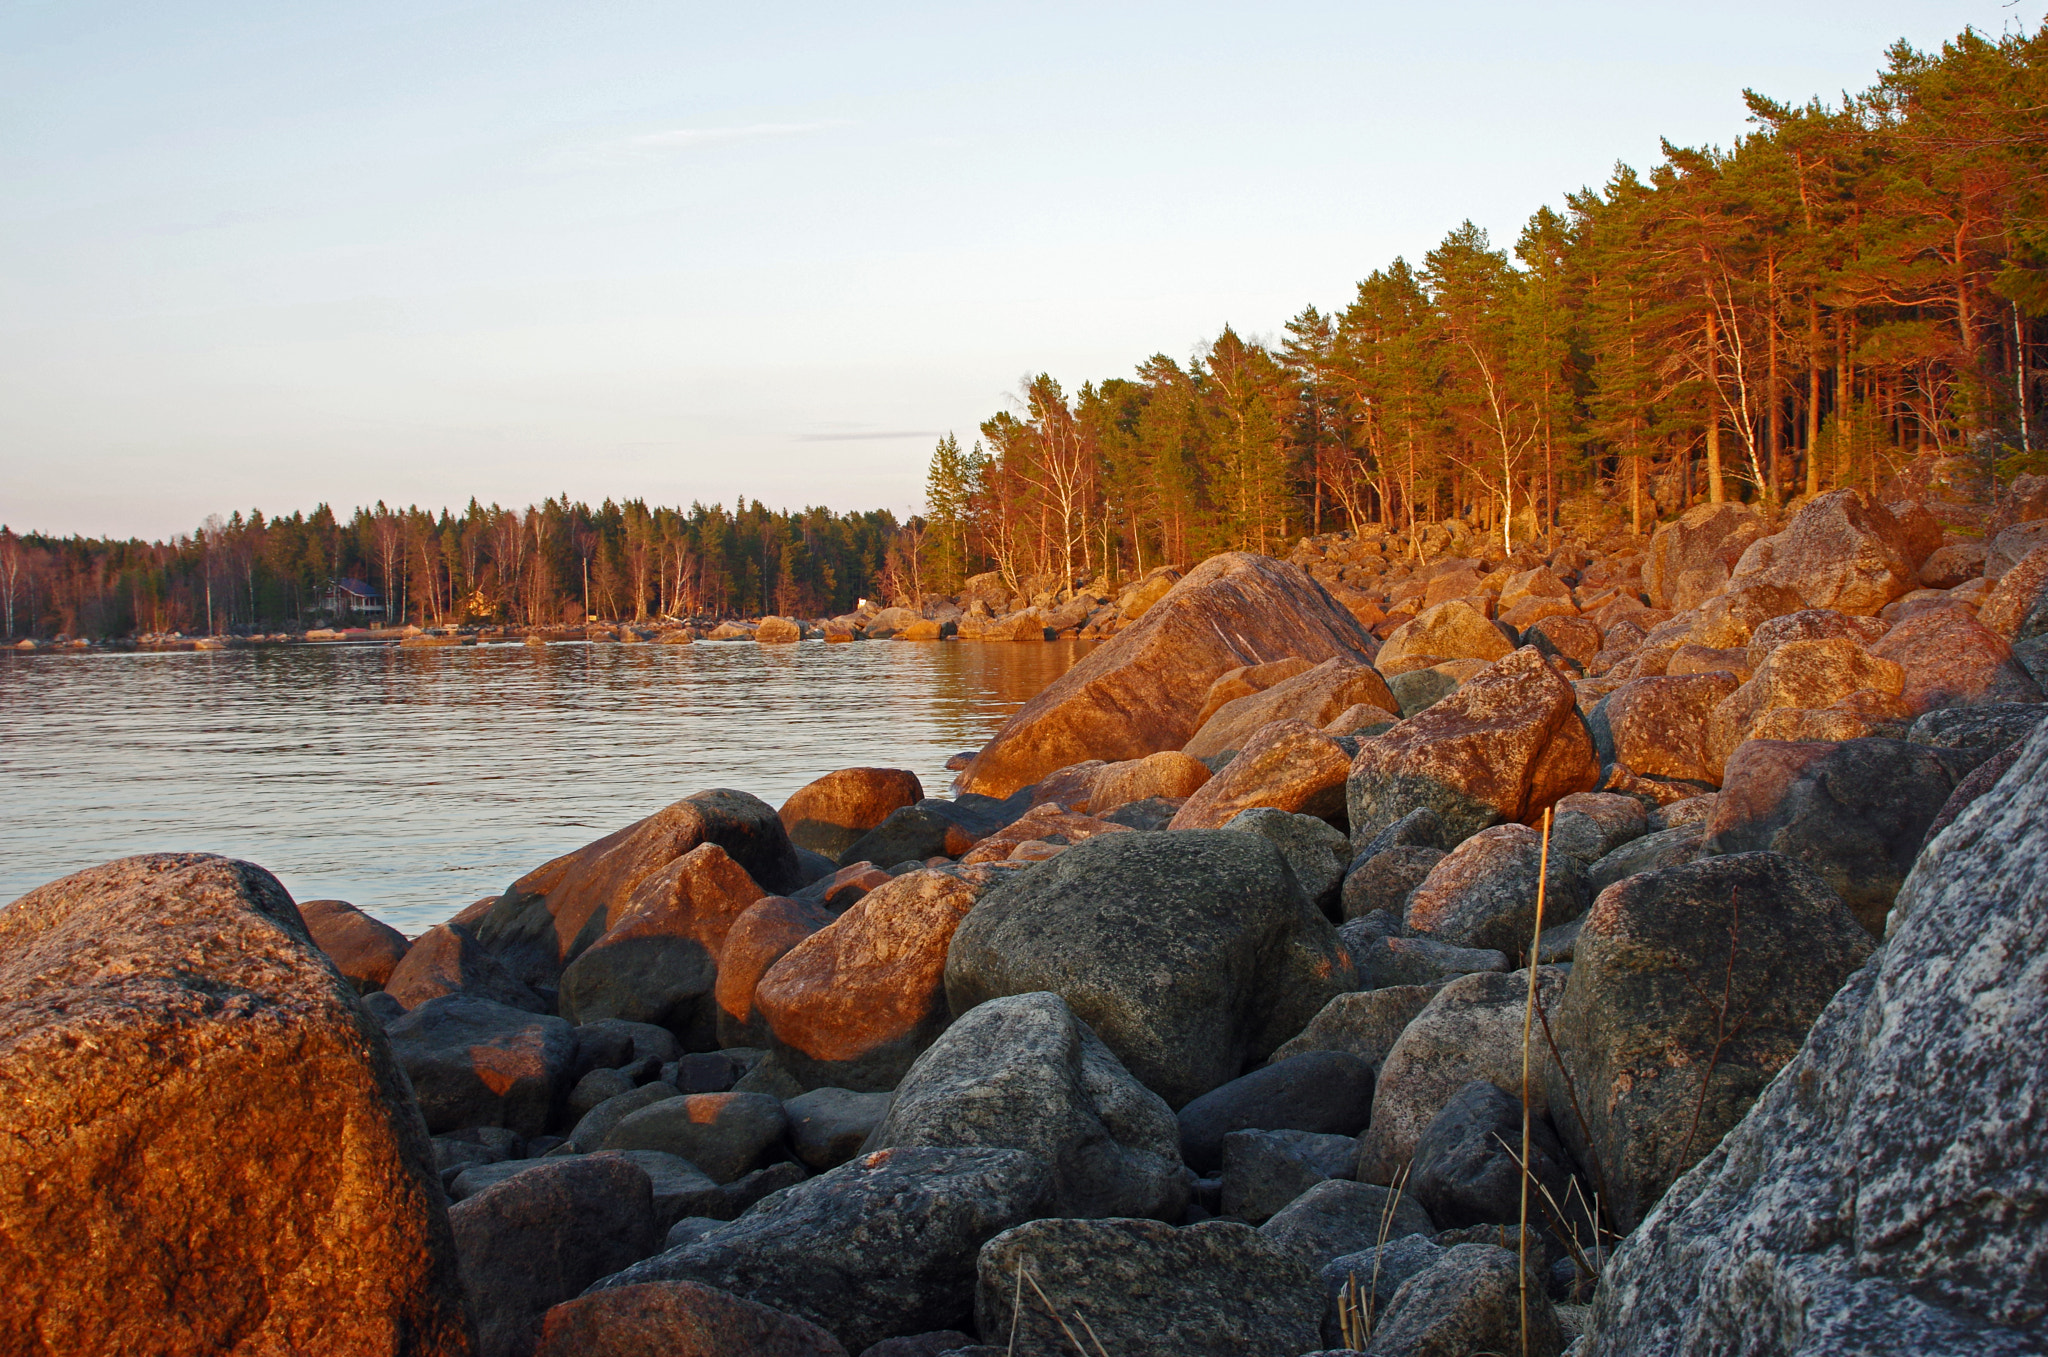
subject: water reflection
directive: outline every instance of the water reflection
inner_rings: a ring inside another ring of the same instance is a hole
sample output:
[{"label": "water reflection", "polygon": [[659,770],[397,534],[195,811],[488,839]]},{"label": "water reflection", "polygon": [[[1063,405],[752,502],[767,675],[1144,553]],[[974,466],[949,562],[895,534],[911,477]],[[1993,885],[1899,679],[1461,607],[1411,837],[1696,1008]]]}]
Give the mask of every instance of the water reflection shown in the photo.
[{"label": "water reflection", "polygon": [[930,793],[946,788],[945,758],[983,742],[1010,713],[1073,663],[1090,643],[1014,644],[815,643],[770,647],[740,642],[687,645],[488,646],[447,650],[328,646],[169,654],[0,656],[0,763],[15,803],[0,867],[0,901],[85,866],[143,850],[212,851],[249,859],[275,871],[297,898],[348,898],[412,933],[542,861],[706,786],[743,788],[774,804],[823,771],[860,764],[914,768]]}]

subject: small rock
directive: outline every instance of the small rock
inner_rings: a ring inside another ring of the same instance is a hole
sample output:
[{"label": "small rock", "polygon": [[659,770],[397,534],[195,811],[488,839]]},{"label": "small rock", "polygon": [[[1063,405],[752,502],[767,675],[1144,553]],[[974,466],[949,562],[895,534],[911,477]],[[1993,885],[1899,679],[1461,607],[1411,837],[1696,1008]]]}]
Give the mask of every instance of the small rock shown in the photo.
[{"label": "small rock", "polygon": [[402,933],[343,900],[315,900],[299,902],[298,910],[314,942],[360,994],[381,990],[410,945]]},{"label": "small rock", "polygon": [[824,1172],[853,1158],[886,1114],[893,1094],[885,1092],[863,1092],[827,1087],[802,1094],[783,1103],[793,1151],[813,1171]]},{"label": "small rock", "polygon": [[676,1155],[692,1162],[718,1183],[730,1183],[757,1166],[763,1154],[782,1139],[788,1123],[780,1101],[764,1094],[735,1092],[663,1098],[622,1117],[604,1138],[602,1148],[609,1150],[654,1150]]},{"label": "small rock", "polygon": [[1224,1138],[1231,1132],[1245,1129],[1292,1130],[1354,1137],[1364,1127],[1372,1104],[1373,1074],[1368,1063],[1343,1051],[1307,1051],[1283,1062],[1267,1065],[1188,1102],[1178,1113],[1180,1156],[1198,1172],[1212,1171],[1221,1164]]},{"label": "small rock", "polygon": [[1409,1234],[1433,1235],[1434,1227],[1427,1214],[1411,1197],[1381,1186],[1335,1179],[1316,1184],[1260,1227],[1260,1233],[1291,1250],[1317,1269],[1338,1257],[1354,1253]]},{"label": "small rock", "polygon": [[1257,1226],[1321,1181],[1349,1178],[1357,1160],[1357,1142],[1354,1137],[1289,1130],[1236,1131],[1225,1136],[1222,1163],[1221,1207],[1224,1214]]},{"label": "small rock", "polygon": [[545,1314],[535,1357],[689,1357],[845,1357],[845,1348],[826,1331],[802,1319],[707,1286],[684,1280],[607,1289],[556,1305]]}]

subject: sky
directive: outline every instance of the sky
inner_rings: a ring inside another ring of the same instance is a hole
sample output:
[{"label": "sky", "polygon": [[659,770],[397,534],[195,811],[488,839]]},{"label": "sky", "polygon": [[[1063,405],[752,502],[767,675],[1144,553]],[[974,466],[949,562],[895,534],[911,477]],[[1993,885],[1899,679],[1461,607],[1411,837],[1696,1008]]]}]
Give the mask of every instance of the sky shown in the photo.
[{"label": "sky", "polygon": [[954,430],[966,441],[1039,370],[1068,385],[1125,374],[1156,351],[1183,359],[1224,327],[1272,337],[1306,305],[1342,308],[1360,278],[1400,254],[1415,260],[1467,217],[1509,245],[1533,210],[1659,156],[1659,141],[1726,145],[1746,132],[1743,87],[1795,101],[1866,88],[1895,39],[1933,48],[1969,25],[1991,34],[2042,21],[2039,0],[1620,3],[910,4],[460,3],[0,0],[0,520],[19,530],[163,538],[230,509],[530,503],[547,496],[911,510],[935,439]]}]

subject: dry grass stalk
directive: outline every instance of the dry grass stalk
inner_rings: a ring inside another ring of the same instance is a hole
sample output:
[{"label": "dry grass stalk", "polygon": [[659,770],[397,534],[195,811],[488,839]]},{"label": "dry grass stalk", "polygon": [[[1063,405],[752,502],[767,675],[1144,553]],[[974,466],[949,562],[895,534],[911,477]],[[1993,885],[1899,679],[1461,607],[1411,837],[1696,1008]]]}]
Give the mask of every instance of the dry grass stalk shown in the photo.
[{"label": "dry grass stalk", "polygon": [[1391,1195],[1383,1205],[1382,1216],[1376,1238],[1374,1264],[1370,1289],[1361,1294],[1357,1272],[1350,1273],[1339,1299],[1339,1323],[1341,1337],[1347,1348],[1362,1349],[1370,1339],[1375,1326],[1374,1305],[1381,1262],[1380,1251],[1388,1241],[1393,1222],[1412,1164],[1403,1167],[1391,1185]]},{"label": "dry grass stalk", "polygon": [[1539,969],[1538,958],[1547,890],[1547,868],[1554,810],[1545,807],[1534,923],[1527,961],[1528,985],[1522,1041],[1522,1151],[1517,1161],[1520,1172],[1519,1292],[1518,1296],[1522,1357],[1528,1357],[1528,1282],[1527,1267],[1529,1191],[1531,1176],[1527,1166],[1531,1151],[1532,1122],[1530,1108],[1530,1051],[1537,1001]]},{"label": "dry grass stalk", "polygon": [[[1008,1350],[1010,1357],[1014,1357],[1018,1319],[1021,1312],[1021,1284],[1027,1282],[1044,1306],[1046,1311],[1081,1357],[1090,1357],[1090,1353],[1030,1272],[1025,1266],[1025,1260],[1020,1256],[1017,1265],[1018,1286],[1013,1303],[1013,1317]],[[1108,1357],[1098,1337],[1086,1320],[1077,1310],[1076,1318],[1081,1324],[1094,1348],[1093,1357]]]}]

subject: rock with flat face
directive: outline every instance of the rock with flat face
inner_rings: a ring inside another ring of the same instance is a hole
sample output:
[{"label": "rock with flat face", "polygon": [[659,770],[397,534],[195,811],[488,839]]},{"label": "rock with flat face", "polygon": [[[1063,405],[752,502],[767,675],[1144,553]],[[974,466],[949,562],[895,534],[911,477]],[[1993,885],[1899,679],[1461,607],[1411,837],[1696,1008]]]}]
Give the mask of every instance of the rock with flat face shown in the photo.
[{"label": "rock with flat face", "polygon": [[1280,809],[1260,807],[1238,812],[1224,827],[1261,836],[1279,848],[1309,900],[1327,913],[1336,906],[1349,855],[1348,836],[1316,816],[1295,814]]},{"label": "rock with flat face", "polygon": [[1653,607],[1683,611],[1695,608],[1727,587],[1731,572],[1745,550],[1769,531],[1763,514],[1748,506],[1735,503],[1697,505],[1675,521],[1656,528],[1643,567],[1643,582]]},{"label": "rock with flat face", "polygon": [[1131,1076],[1088,1026],[1054,993],[1031,993],[994,999],[968,1011],[919,1057],[899,1086],[886,1115],[866,1144],[872,1150],[903,1146],[998,1146],[1028,1151],[1053,1166],[1052,1210],[1063,1217],[1142,1216],[1177,1222],[1185,1211],[1188,1189],[1178,1147],[1178,1127],[1166,1103]]},{"label": "rock with flat face", "polygon": [[1611,793],[1579,793],[1561,799],[1555,806],[1551,834],[1551,853],[1568,855],[1588,865],[1622,845],[1642,836],[1647,831],[1648,815],[1639,798]]},{"label": "rock with flat face", "polygon": [[892,812],[923,800],[924,792],[918,777],[908,770],[864,767],[835,770],[793,792],[777,813],[793,844],[835,860],[866,832],[881,824]]},{"label": "rock with flat face", "polygon": [[722,1047],[762,1047],[770,1040],[768,1024],[755,1002],[757,984],[770,968],[800,942],[829,925],[837,915],[823,903],[770,895],[757,901],[734,920],[727,933],[717,968],[714,995],[717,1006],[717,1040]]},{"label": "rock with flat face", "polygon": [[1822,709],[1860,691],[1897,695],[1904,685],[1903,670],[1892,661],[1876,658],[1848,638],[1786,642],[1770,651],[1751,678],[1715,705],[1708,717],[1706,743],[1711,781],[1719,782],[1727,760],[1744,741],[1750,739],[1761,717],[1774,709]]},{"label": "rock with flat face", "polygon": [[207,855],[158,854],[118,860],[35,889],[0,912],[0,1260],[8,1299],[0,1308],[0,1351],[27,1353],[145,1352],[180,1357],[239,1350],[467,1355],[470,1335],[432,1148],[383,1033],[314,944],[283,887],[261,867]]},{"label": "rock with flat face", "polygon": [[1555,616],[1538,620],[1523,633],[1523,642],[1534,645],[1545,654],[1573,660],[1583,667],[1589,666],[1602,647],[1602,634],[1598,625],[1587,618]]},{"label": "rock with flat face", "polygon": [[1409,1022],[1425,1007],[1436,988],[1428,985],[1398,985],[1340,995],[1332,999],[1301,1033],[1277,1049],[1271,1059],[1275,1064],[1302,1053],[1321,1050],[1338,1051],[1355,1056],[1375,1071]]},{"label": "rock with flat face", "polygon": [[1508,956],[1500,950],[1462,947],[1429,938],[1403,936],[1399,917],[1374,914],[1348,922],[1338,934],[1353,956],[1361,988],[1369,990],[1392,986],[1439,986],[1452,979],[1477,972],[1506,971],[1509,967]]},{"label": "rock with flat face", "polygon": [[1527,821],[1565,795],[1594,789],[1598,776],[1591,739],[1578,713],[1574,689],[1533,647],[1524,647],[1466,682],[1456,693],[1383,735],[1361,742],[1347,784],[1350,833],[1359,847],[1418,805],[1429,807],[1443,820],[1453,843],[1504,820]]},{"label": "rock with flat face", "polygon": [[1781,533],[1755,541],[1743,553],[1728,581],[1731,589],[1770,583],[1794,589],[1807,607],[1833,609],[1852,615],[1871,616],[1914,587],[1917,579],[1906,534],[1887,508],[1856,489],[1824,493],[1805,505]]},{"label": "rock with flat face", "polygon": [[1266,808],[1327,818],[1342,814],[1351,758],[1340,741],[1303,721],[1289,719],[1261,727],[1236,757],[1188,798],[1169,825],[1176,829],[1210,829],[1222,827],[1244,810]]},{"label": "rock with flat face", "polygon": [[1347,920],[1360,918],[1375,911],[1386,911],[1398,917],[1404,915],[1409,894],[1424,881],[1435,867],[1446,855],[1438,849],[1420,846],[1401,845],[1389,848],[1364,860],[1347,874],[1341,886],[1341,911]]},{"label": "rock with flat face", "polygon": [[1700,646],[1727,649],[1745,647],[1758,631],[1771,627],[1776,619],[1799,610],[1805,605],[1796,591],[1779,585],[1756,583],[1708,598],[1680,618],[1691,618],[1685,629],[1685,639]]},{"label": "rock with flat face", "polygon": [[2042,701],[2041,690],[2013,658],[2009,643],[1961,607],[1946,607],[1923,612],[1899,624],[1872,648],[1873,656],[1899,664],[1903,674],[1902,699],[1913,712],[1965,705]]},{"label": "rock with flat face", "polygon": [[1258,836],[1219,830],[1102,835],[1017,874],[984,896],[954,935],[945,966],[945,993],[955,1015],[996,997],[1042,990],[1057,993],[1140,1081],[1176,1107],[1229,1080],[1300,1030],[1332,996],[1356,987],[1353,968],[1330,923],[1306,900],[1277,848]]},{"label": "rock with flat face", "polygon": [[387,978],[383,990],[408,1010],[444,995],[464,994],[536,1013],[546,1012],[549,1006],[480,944],[470,927],[454,923],[437,925],[417,938]]},{"label": "rock with flat face", "polygon": [[1923,852],[1902,892],[1885,947],[1837,993],[1791,1062],[1715,1151],[1677,1183],[1611,1262],[1595,1305],[1588,1349],[1597,1357],[1665,1351],[1741,1351],[1765,1357],[1814,1357],[1886,1347],[1934,1357],[2035,1354],[2048,1304],[2039,1262],[2048,1252],[2048,1216],[2028,1205],[2048,1198],[2048,1066],[2048,1011],[2038,973],[2048,946],[2048,916],[2039,907],[2041,879],[2048,868],[2048,731],[2034,733],[2010,772]]},{"label": "rock with flat face", "polygon": [[298,909],[313,941],[360,994],[381,990],[408,948],[408,941],[402,933],[347,902],[338,900],[316,900],[299,903]]},{"label": "rock with flat face", "polygon": [[717,1011],[714,996],[719,959],[732,923],[766,893],[717,843],[699,845],[641,882],[603,936],[574,959],[562,973],[558,1003],[562,1016],[578,1023],[614,1018],[654,1024],[684,1035],[694,1045],[710,1045],[715,1038]]},{"label": "rock with flat face", "polygon": [[[1106,1352],[1168,1352],[1196,1357],[1295,1357],[1315,1346],[1323,1301],[1320,1280],[1297,1258],[1241,1223],[1211,1220],[1183,1229],[1145,1220],[1047,1220],[1020,1225],[990,1240],[978,1257],[975,1314],[982,1334],[1002,1341],[1002,1350],[1030,1357],[1071,1353],[1067,1329],[1080,1333],[1082,1320]],[[1026,1271],[1036,1286],[1024,1285],[1020,1304],[1018,1279]]]},{"label": "rock with flat face", "polygon": [[[1433,1119],[1471,1080],[1485,1079],[1504,1089],[1521,1090],[1524,1065],[1523,1031],[1529,988],[1528,972],[1468,974],[1445,985],[1405,1029],[1379,1067],[1371,1119],[1362,1141],[1357,1178],[1366,1182],[1388,1183],[1412,1159],[1417,1139]],[[1539,1031],[1530,1052],[1531,1111],[1550,1116],[1554,1105],[1543,1082],[1550,1060]],[[1565,967],[1546,966],[1539,968],[1538,1002],[1554,1013],[1565,984]]]},{"label": "rock with flat face", "polygon": [[1180,1154],[1197,1172],[1213,1172],[1221,1162],[1224,1138],[1239,1130],[1294,1130],[1351,1137],[1364,1128],[1372,1103],[1372,1070],[1367,1062],[1347,1052],[1326,1050],[1301,1053],[1295,1059],[1266,1065],[1187,1103],[1177,1115]]},{"label": "rock with flat face", "polygon": [[788,1124],[781,1101],[760,1093],[726,1092],[660,1099],[621,1118],[603,1138],[603,1149],[654,1151],[678,1156],[697,1166],[717,1183],[732,1183],[759,1165],[766,1152],[783,1140]]},{"label": "rock with flat face", "polygon": [[1954,751],[1896,740],[1863,738],[1833,743],[1784,743],[1754,739],[1739,748],[1729,762],[1726,782],[1708,824],[1701,856],[1766,851],[1785,854],[1817,873],[1873,935],[1882,935],[1885,918],[1935,816],[1977,760]]},{"label": "rock with flat face", "polygon": [[1365,1351],[1372,1357],[1463,1357],[1482,1352],[1526,1353],[1531,1357],[1556,1357],[1563,1349],[1563,1336],[1552,1304],[1546,1292],[1531,1287],[1526,1294],[1526,1330],[1523,1321],[1524,1292],[1519,1261],[1514,1252],[1490,1244],[1466,1243],[1447,1250],[1442,1258],[1405,1281],[1379,1320]]},{"label": "rock with flat face", "polygon": [[2033,548],[2006,571],[1978,609],[1977,620],[2008,641],[2021,641],[2039,635],[2048,628],[2048,542]]},{"label": "rock with flat face", "polygon": [[1514,648],[1500,630],[1481,611],[1461,599],[1452,599],[1424,609],[1421,613],[1389,634],[1374,663],[1382,674],[1393,675],[1455,659],[1476,659],[1490,662],[1505,657]]},{"label": "rock with flat face", "polygon": [[1178,750],[1167,750],[1138,759],[1105,764],[1091,786],[1090,812],[1101,816],[1129,804],[1154,798],[1184,798],[1191,795],[1210,779],[1212,773],[1206,764]]},{"label": "rock with flat face", "polygon": [[1293,719],[1321,728],[1350,707],[1364,702],[1394,717],[1399,709],[1378,671],[1368,665],[1352,660],[1333,658],[1258,692],[1225,702],[1183,747],[1183,752],[1196,759],[1208,758],[1230,749],[1242,749],[1259,730],[1272,722]]},{"label": "rock with flat face", "polygon": [[1707,832],[1705,819],[1694,819],[1626,843],[1592,864],[1587,873],[1587,889],[1595,897],[1607,887],[1627,877],[1687,862],[1698,856]]},{"label": "rock with flat face", "polygon": [[703,843],[718,843],[766,892],[787,893],[805,885],[793,845],[773,809],[746,793],[720,789],[701,792],[572,853],[559,857],[520,878],[474,922],[477,938],[524,983],[554,989],[563,967],[584,947],[601,937],[641,883]]},{"label": "rock with flat face", "polygon": [[1021,845],[1030,842],[1042,842],[1063,845],[1080,842],[1097,834],[1130,832],[1127,826],[1064,809],[1059,802],[1048,802],[1036,806],[1013,823],[981,840],[959,860],[967,864],[1004,861]]},{"label": "rock with flat face", "polygon": [[2035,551],[2048,544],[2048,519],[2037,518],[2011,525],[1999,533],[1988,544],[1984,573],[1986,577],[2003,582],[2004,577],[2016,569]]},{"label": "rock with flat face", "polygon": [[789,618],[770,616],[761,619],[754,631],[753,638],[759,644],[794,644],[802,640],[802,626]]},{"label": "rock with flat face", "polygon": [[[797,944],[761,977],[753,1000],[768,1024],[778,1061],[808,1087],[835,1086],[870,1092],[891,1088],[950,1021],[944,982],[948,949],[956,928],[988,885],[1015,868],[980,868],[912,871],[869,894],[833,922]],[[1142,837],[1128,832],[1112,838]]]},{"label": "rock with flat face", "polygon": [[[1405,923],[1408,933],[1458,947],[1489,949],[1511,954],[1527,952],[1533,939],[1539,880],[1543,877],[1544,859],[1542,833],[1523,824],[1493,826],[1474,835],[1445,857],[1407,897]],[[1544,917],[1546,926],[1567,923],[1584,912],[1589,901],[1584,865],[1570,854],[1552,853],[1548,858]]]},{"label": "rock with flat face", "polygon": [[1829,609],[1804,608],[1775,617],[1755,628],[1745,647],[1752,675],[1772,651],[1787,642],[1844,639],[1866,649],[1881,639],[1890,627],[1879,618],[1852,616]]},{"label": "rock with flat face", "polygon": [[1413,1197],[1382,1186],[1334,1178],[1314,1186],[1268,1220],[1259,1231],[1317,1269],[1334,1259],[1410,1233],[1433,1234],[1436,1227]]},{"label": "rock with flat face", "polygon": [[1597,705],[1588,723],[1602,756],[1638,775],[1712,782],[1717,766],[1708,746],[1709,719],[1716,707],[1738,689],[1740,682],[1733,673],[1713,672],[1678,676],[1647,676],[1626,680]]},{"label": "rock with flat face", "polygon": [[[1778,853],[1758,852],[1713,858],[1630,878],[1603,892],[1581,928],[1570,978],[1549,1020],[1564,1066],[1548,1076],[1553,1123],[1576,1158],[1603,1188],[1603,1204],[1624,1231],[1640,1223],[1670,1183],[1708,1153],[1794,1053],[1833,992],[1870,954],[1871,940],[1825,882],[1800,864]],[[1568,1074],[1579,1114],[1566,1113]]]},{"label": "rock with flat face", "polygon": [[846,1357],[846,1351],[833,1336],[808,1321],[698,1283],[678,1281],[609,1289],[557,1305],[545,1314],[535,1357],[723,1357],[743,1353],[751,1357]]},{"label": "rock with flat face", "polygon": [[976,1255],[986,1241],[1012,1226],[1044,1214],[1051,1169],[1035,1156],[1007,1148],[924,1148],[879,1150],[767,1198],[738,1220],[701,1232],[691,1241],[604,1278],[595,1290],[662,1281],[695,1281],[806,1319],[825,1329],[854,1351],[890,1337],[961,1326],[973,1314]]},{"label": "rock with flat face", "polygon": [[1240,666],[1224,672],[1211,682],[1194,723],[1194,729],[1198,730],[1224,705],[1239,698],[1261,692],[1278,683],[1314,668],[1310,661],[1291,656],[1264,664]]},{"label": "rock with flat face", "polygon": [[1250,1130],[1232,1132],[1224,1137],[1220,1195],[1221,1214],[1258,1226],[1320,1182],[1349,1178],[1355,1166],[1357,1147],[1355,1137],[1290,1130]]},{"label": "rock with flat face", "polygon": [[1200,564],[1134,624],[1097,648],[1013,716],[960,776],[962,789],[1005,796],[1057,768],[1089,758],[1124,760],[1183,746],[1194,733],[1208,685],[1226,670],[1295,656],[1317,663],[1334,657],[1369,662],[1377,646],[1353,618],[1300,568],[1246,553],[1223,553]]},{"label": "rock with flat face", "polygon": [[572,1299],[589,1284],[648,1255],[659,1243],[648,1175],[638,1166],[618,1157],[569,1157],[527,1168],[457,1203],[449,1213],[460,1258],[464,1287],[478,1316],[478,1357],[525,1357],[534,1351],[543,1316],[551,1306]]},{"label": "rock with flat face", "polygon": [[791,1150],[813,1171],[823,1172],[853,1159],[887,1113],[893,1095],[883,1092],[862,1093],[838,1088],[820,1088],[791,1099],[783,1104],[788,1121]]}]

